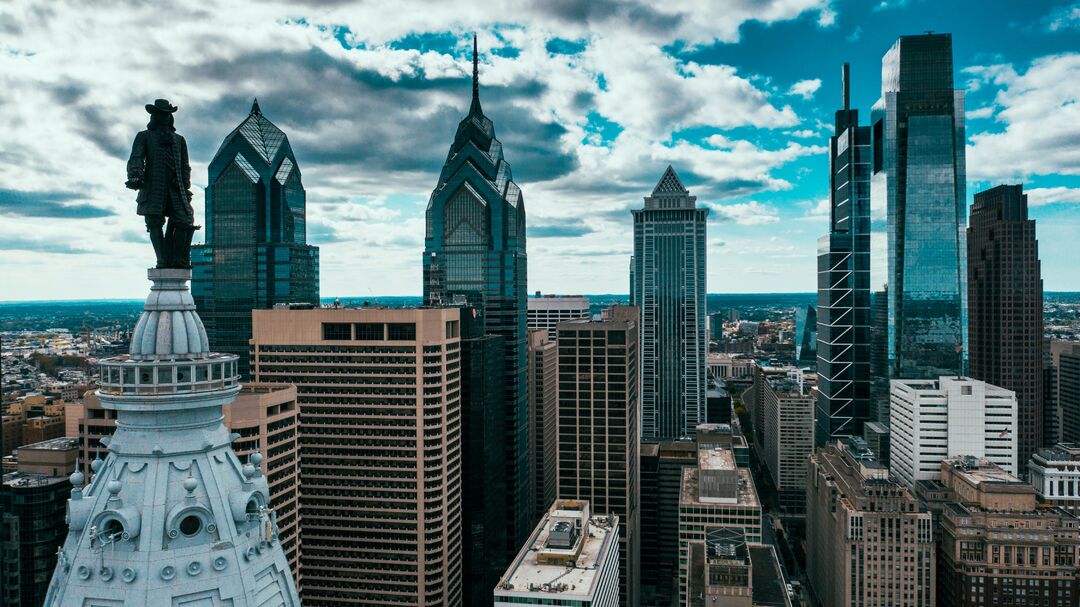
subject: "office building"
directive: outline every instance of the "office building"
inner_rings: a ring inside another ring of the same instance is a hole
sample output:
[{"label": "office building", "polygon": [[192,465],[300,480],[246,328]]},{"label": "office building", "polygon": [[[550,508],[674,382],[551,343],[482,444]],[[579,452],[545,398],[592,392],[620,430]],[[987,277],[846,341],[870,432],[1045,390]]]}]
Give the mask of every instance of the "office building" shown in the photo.
[{"label": "office building", "polygon": [[708,336],[711,341],[720,341],[723,337],[724,322],[728,316],[722,312],[714,312],[707,315],[708,329]]},{"label": "office building", "polygon": [[797,365],[815,367],[817,362],[817,310],[812,304],[805,307],[798,307],[795,311],[795,332],[794,336],[795,352],[795,360]]},{"label": "office building", "polygon": [[575,295],[562,295],[542,294],[538,292],[532,297],[527,299],[527,326],[529,330],[538,329],[547,329],[551,341],[555,341],[557,337],[557,326],[559,322],[580,319],[588,319],[590,315],[590,300],[586,297]]},{"label": "office building", "polygon": [[617,516],[619,520],[620,605],[635,607],[639,604],[640,577],[639,434],[638,415],[640,400],[638,389],[639,349],[638,309],[627,306],[615,306],[607,312],[607,320],[594,321],[584,320],[563,322],[558,325],[558,480],[557,493],[560,499],[588,500],[595,514]]},{"label": "office building", "polygon": [[5,474],[0,485],[0,578],[3,582],[0,592],[0,605],[7,607],[38,606],[44,603],[50,579],[57,562],[57,551],[66,537],[65,514],[72,487],[67,476],[75,471],[79,443],[73,438],[62,437],[20,447],[16,450],[18,462],[16,471]]},{"label": "office building", "polygon": [[1017,438],[1014,430],[1018,424],[1015,393],[978,380],[964,377],[942,377],[936,380],[892,380],[890,438],[890,470],[895,480],[910,488],[916,480],[940,479],[940,461],[951,457],[966,455],[989,459],[1011,474],[1017,470]]},{"label": "office building", "polygon": [[689,589],[685,607],[792,607],[787,585],[773,546],[765,544],[748,544],[742,531],[736,528],[722,527],[707,528],[704,541],[695,541],[690,544],[690,570]]},{"label": "office building", "polygon": [[1078,604],[1077,576],[1080,571],[1080,521],[1060,508],[1038,507],[1033,487],[987,460],[973,457],[958,457],[941,462],[942,483],[949,490],[951,499],[942,512],[942,535],[939,552],[938,607],[974,607],[990,605],[1045,606],[1065,607]]},{"label": "office building", "polygon": [[[239,458],[245,458],[257,451],[263,456],[269,488],[270,504],[275,510],[281,544],[293,574],[299,583],[299,454],[298,433],[299,413],[296,403],[296,388],[286,384],[247,383],[243,385],[234,402],[223,410],[225,428],[240,435],[231,445]],[[95,390],[87,393],[81,402],[69,404],[66,419],[67,430],[78,440],[80,470],[90,480],[93,476],[92,463],[108,451],[106,444],[116,429],[117,410],[104,408]]]},{"label": "office building", "polygon": [[1016,394],[1018,414],[1016,428],[1019,475],[1026,475],[1026,463],[1042,444],[1044,431],[1043,348],[1043,292],[1035,220],[1028,218],[1027,198],[1020,185],[1002,185],[975,194],[967,231],[969,347],[969,376],[1012,391]]},{"label": "office building", "polygon": [[887,212],[888,358],[891,379],[924,379],[963,374],[966,351],[966,252],[965,237],[966,195],[964,91],[954,90],[951,34],[926,34],[901,37],[883,57],[881,96],[871,110],[873,150],[871,194]]},{"label": "office building", "polygon": [[1060,507],[1071,514],[1080,517],[1080,445],[1072,443],[1060,443],[1051,447],[1038,450],[1027,463],[1028,479],[1034,487],[1039,500],[1044,503]]},{"label": "office building", "polygon": [[752,378],[755,361],[751,358],[739,358],[727,353],[710,352],[707,356],[708,373],[711,378],[722,380],[736,380]]},{"label": "office building", "polygon": [[238,356],[239,370],[244,381],[249,379],[248,343],[251,336],[251,311],[291,303],[319,304],[319,249],[306,243],[306,195],[298,162],[287,136],[262,114],[259,104],[255,100],[248,116],[224,139],[210,163],[205,196],[204,244],[192,246],[193,283],[192,291],[213,349]]},{"label": "office building", "polygon": [[494,589],[494,603],[496,607],[516,607],[520,605],[564,605],[578,607],[615,607],[619,606],[619,518],[614,515],[594,515],[587,500],[555,500]]},{"label": "office building", "polygon": [[295,384],[300,411],[301,565],[305,605],[394,605],[403,602],[424,605],[452,605],[462,601],[461,450],[462,446],[460,309],[427,309],[326,308],[310,310],[274,309],[253,312],[252,369],[257,381]]},{"label": "office building", "polygon": [[676,589],[673,579],[677,579],[678,565],[678,514],[683,468],[697,466],[697,444],[695,440],[685,438],[660,441],[643,440],[641,445],[640,486],[641,507],[640,537],[642,605],[667,605],[671,600]]},{"label": "office building", "polygon": [[633,209],[634,233],[634,279],[632,300],[641,312],[641,359],[642,437],[654,439],[676,438],[692,434],[697,424],[705,422],[705,366],[708,343],[705,332],[706,314],[706,260],[705,241],[707,209],[696,206],[696,197],[691,195],[669,165],[650,196],[645,197],[644,209]]},{"label": "office building", "polygon": [[497,562],[501,569],[515,556],[532,526],[529,481],[527,366],[526,217],[522,193],[515,182],[490,118],[484,115],[479,96],[478,57],[474,37],[472,102],[467,116],[459,124],[438,181],[428,201],[425,218],[425,247],[422,260],[424,301],[431,305],[466,304],[477,309],[485,320],[485,334],[502,336],[505,360],[503,368],[504,410],[503,463],[506,489],[502,492],[507,519],[504,557]]},{"label": "office building", "polygon": [[529,370],[530,454],[532,465],[533,518],[537,518],[546,512],[556,497],[558,453],[557,418],[558,400],[558,351],[556,341],[550,338],[546,328],[530,329],[528,350]]},{"label": "office building", "polygon": [[871,137],[870,126],[859,126],[858,110],[850,108],[850,88],[849,65],[844,63],[842,73],[843,107],[835,112],[834,134],[830,139],[829,233],[819,240],[817,287],[817,357],[818,391],[815,419],[815,446],[820,447],[831,440],[845,436],[861,436],[863,424],[871,420],[870,379],[871,342],[870,289],[870,195]]},{"label": "office building", "polygon": [[889,442],[890,440],[890,434],[888,426],[876,421],[869,421],[864,424],[864,429],[863,438],[866,442],[868,447],[873,453],[875,458],[882,464],[887,467],[889,466],[890,456]]},{"label": "office building", "polygon": [[44,603],[45,607],[84,607],[90,605],[212,605],[294,607],[301,602],[280,538],[262,455],[254,452],[241,463],[230,445],[237,436],[223,424],[223,409],[233,402],[240,389],[236,356],[210,352],[208,340],[188,289],[191,272],[183,269],[150,269],[147,276],[154,284],[133,331],[129,353],[100,359],[98,398],[102,407],[117,412],[114,435],[100,439],[108,448],[107,458],[94,460],[89,484],[81,470],[71,473],[66,515],[67,539],[56,553],[57,561]]},{"label": "office building", "polygon": [[738,529],[748,542],[760,543],[762,539],[762,527],[761,506],[749,469],[737,466],[731,449],[721,445],[703,445],[699,438],[697,450],[697,465],[683,468],[679,502],[678,549],[678,605],[686,605],[689,598],[691,545],[705,541],[709,530],[717,526]]},{"label": "office building", "polygon": [[783,377],[766,377],[763,381],[760,422],[764,439],[761,453],[778,494],[780,512],[787,515],[799,515],[805,511],[805,473],[807,459],[814,449],[814,415],[815,399],[813,393],[804,386],[801,373],[796,370]]},{"label": "office building", "polygon": [[1080,443],[1080,342],[1052,342],[1051,346],[1057,374],[1057,398],[1058,406],[1061,412],[1062,425],[1061,442]]},{"label": "office building", "polygon": [[826,607],[888,606],[893,607],[930,607],[935,604],[936,580],[936,560],[931,515],[906,487],[890,478],[888,470],[876,460],[859,437],[831,443],[814,453],[809,460],[807,487],[806,572],[816,603]]},{"label": "office building", "polygon": [[504,405],[503,366],[505,362],[503,337],[484,333],[485,323],[482,313],[475,308],[465,307],[461,309],[461,385],[462,454],[461,461],[462,489],[462,596],[464,605],[486,605],[491,603],[491,591],[504,571],[507,515],[502,500],[489,497],[502,495],[505,490],[504,457]]},{"label": "office building", "polygon": [[1045,339],[1044,344],[1044,360],[1042,372],[1043,400],[1042,406],[1043,412],[1043,445],[1054,445],[1061,441],[1062,422],[1061,413],[1058,402],[1058,388],[1057,367],[1050,361],[1051,357]]}]

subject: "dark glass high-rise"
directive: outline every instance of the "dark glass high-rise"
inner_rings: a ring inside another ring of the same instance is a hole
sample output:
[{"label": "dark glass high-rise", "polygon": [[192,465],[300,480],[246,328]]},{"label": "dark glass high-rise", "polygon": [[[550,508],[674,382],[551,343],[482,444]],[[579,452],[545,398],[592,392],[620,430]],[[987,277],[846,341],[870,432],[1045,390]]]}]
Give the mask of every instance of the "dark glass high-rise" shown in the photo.
[{"label": "dark glass high-rise", "polygon": [[871,138],[870,127],[858,125],[858,111],[850,108],[849,65],[843,64],[843,108],[835,112],[835,130],[830,142],[830,214],[829,233],[819,240],[818,265],[817,350],[818,391],[815,421],[815,446],[821,448],[828,442],[843,436],[862,436],[863,424],[871,418],[870,391],[870,332],[870,194]]},{"label": "dark glass high-rise", "polygon": [[255,309],[270,309],[277,303],[319,305],[319,248],[306,243],[306,196],[299,165],[286,135],[262,114],[259,104],[255,101],[248,116],[224,140],[209,165],[209,174],[205,195],[205,244],[192,247],[193,276],[191,288],[213,350],[238,355],[238,369],[244,381],[249,379],[249,343],[252,325],[251,312]]},{"label": "dark glass high-rise", "polygon": [[975,194],[967,234],[970,376],[1015,392],[1017,400],[1017,445],[1018,469],[1026,478],[1026,464],[1034,452],[1043,445],[1044,392],[1043,387],[1043,292],[1035,220],[1029,219],[1027,198],[1021,185],[1001,185]]},{"label": "dark glass high-rise", "polygon": [[[472,103],[468,114],[459,124],[437,184],[430,197],[426,212],[425,248],[422,259],[424,300],[430,305],[459,305],[465,303],[478,309],[484,319],[484,333],[502,337],[504,352],[502,375],[504,410],[504,433],[495,439],[502,443],[502,471],[506,489],[500,494],[464,495],[466,510],[473,505],[470,500],[503,499],[506,515],[505,554],[499,556],[502,570],[519,549],[534,522],[529,520],[529,469],[527,425],[527,355],[526,218],[522,192],[513,180],[510,166],[503,157],[502,144],[496,138],[492,121],[484,115],[479,98],[476,50],[474,41],[474,71]],[[481,526],[464,533],[486,533]],[[465,460],[464,467],[479,465]],[[485,565],[466,563],[465,567]]]},{"label": "dark glass high-rise", "polygon": [[951,34],[903,35],[882,58],[882,96],[872,108],[873,172],[871,180],[873,200],[887,210],[887,271],[889,328],[888,355],[891,377],[910,379],[963,374],[966,355],[966,242],[964,91],[954,90]]}]

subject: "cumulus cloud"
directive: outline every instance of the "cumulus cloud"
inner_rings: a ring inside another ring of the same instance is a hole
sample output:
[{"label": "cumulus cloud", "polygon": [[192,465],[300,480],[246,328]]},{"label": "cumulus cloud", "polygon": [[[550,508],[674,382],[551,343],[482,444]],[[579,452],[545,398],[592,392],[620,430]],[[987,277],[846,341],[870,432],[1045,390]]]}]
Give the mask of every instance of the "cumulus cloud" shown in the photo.
[{"label": "cumulus cloud", "polygon": [[1029,205],[1033,207],[1046,205],[1056,203],[1063,203],[1080,204],[1080,188],[1073,188],[1061,186],[1057,187],[1035,188],[1025,191],[1028,197]]},{"label": "cumulus cloud", "polygon": [[771,206],[753,200],[745,203],[723,204],[710,204],[711,216],[721,222],[733,222],[740,225],[756,225],[779,222],[778,212]]},{"label": "cumulus cloud", "polygon": [[805,99],[811,99],[821,86],[821,79],[809,79],[799,81],[793,84],[788,91],[789,94],[799,96]]},{"label": "cumulus cloud", "polygon": [[1033,175],[1061,174],[1080,175],[1080,120],[1080,89],[1075,85],[1080,79],[1080,53],[1068,53],[1038,58],[1021,74],[1010,64],[971,67],[965,70],[979,82],[1001,87],[994,98],[994,105],[999,108],[995,119],[1004,129],[970,135],[967,162],[969,180],[1001,181]]}]

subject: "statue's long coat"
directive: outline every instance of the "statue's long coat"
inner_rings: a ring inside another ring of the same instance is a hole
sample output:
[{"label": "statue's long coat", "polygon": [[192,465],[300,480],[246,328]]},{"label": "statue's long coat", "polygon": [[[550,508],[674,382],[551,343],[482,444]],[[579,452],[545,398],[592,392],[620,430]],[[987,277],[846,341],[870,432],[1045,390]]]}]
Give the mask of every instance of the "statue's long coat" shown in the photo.
[{"label": "statue's long coat", "polygon": [[[157,130],[144,130],[137,134],[127,166],[128,181],[140,184],[137,200],[139,216],[163,216],[168,208],[170,217],[192,225],[194,218],[189,201],[190,191],[190,167],[186,142],[182,136],[174,132]],[[181,173],[179,183],[176,174],[177,167]],[[179,155],[179,163],[173,160]],[[184,186],[181,193],[180,182]]]}]

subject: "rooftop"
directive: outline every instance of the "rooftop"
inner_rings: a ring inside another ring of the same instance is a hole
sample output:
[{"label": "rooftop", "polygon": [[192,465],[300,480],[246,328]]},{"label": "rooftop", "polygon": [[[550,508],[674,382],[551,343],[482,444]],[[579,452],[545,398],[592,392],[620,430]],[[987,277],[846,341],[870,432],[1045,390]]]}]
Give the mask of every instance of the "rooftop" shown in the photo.
[{"label": "rooftop", "polygon": [[752,566],[752,573],[753,603],[755,607],[790,607],[791,603],[788,599],[786,584],[773,546],[765,544],[750,544],[749,549]]},{"label": "rooftop", "polygon": [[29,450],[67,450],[79,448],[79,439],[70,437],[60,437],[18,447],[18,451]]},{"label": "rooftop", "polygon": [[66,484],[70,482],[67,475],[57,476],[42,474],[18,472],[12,472],[3,476],[3,485],[9,488],[15,489],[20,488],[30,488],[50,486],[63,483]]},{"label": "rooftop", "polygon": [[586,598],[594,594],[605,555],[609,553],[610,543],[615,540],[618,517],[589,516],[588,501],[557,500],[534,531],[530,539],[503,576],[495,590],[496,594],[502,596],[519,593],[550,593],[565,598],[579,597]]},{"label": "rooftop", "polygon": [[1002,485],[1014,485],[1025,488],[1030,487],[1027,483],[1007,472],[986,458],[978,458],[971,456],[958,456],[943,461],[943,464],[950,466],[953,472],[963,477],[972,485],[978,485],[984,483],[992,483]]},{"label": "rooftop", "polygon": [[[733,476],[738,480],[734,486],[734,498],[731,503],[740,507],[755,508],[760,506],[756,490],[749,471],[744,468],[733,468]],[[710,503],[708,493],[702,500],[700,477],[701,479],[701,469],[693,467],[684,467],[681,488],[680,503],[689,504],[703,504]]]}]

